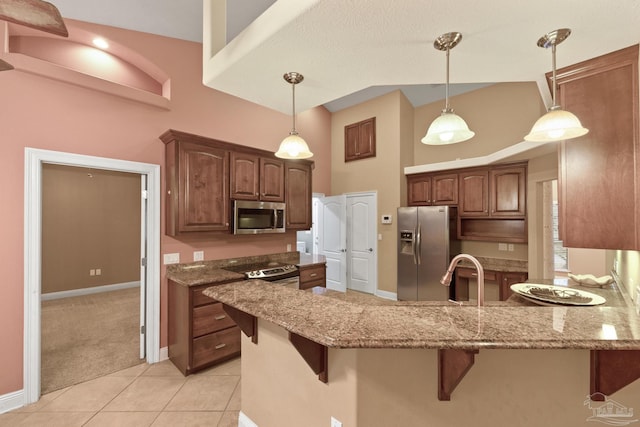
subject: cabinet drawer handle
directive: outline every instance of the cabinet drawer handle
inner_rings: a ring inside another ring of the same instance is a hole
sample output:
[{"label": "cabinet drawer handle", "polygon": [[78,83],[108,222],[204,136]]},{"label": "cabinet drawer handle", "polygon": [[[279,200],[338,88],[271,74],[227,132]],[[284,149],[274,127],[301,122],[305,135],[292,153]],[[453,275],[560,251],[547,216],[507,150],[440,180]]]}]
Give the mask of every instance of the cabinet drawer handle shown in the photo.
[{"label": "cabinet drawer handle", "polygon": [[311,272],[310,277],[316,277],[317,275],[317,273],[312,273]]},{"label": "cabinet drawer handle", "polygon": [[220,316],[216,316],[215,319],[216,320],[222,320],[226,318],[226,315],[218,315]]},{"label": "cabinet drawer handle", "polygon": [[472,273],[471,276],[473,277],[475,277],[479,274],[475,273]]},{"label": "cabinet drawer handle", "polygon": [[215,346],[216,351],[217,349],[221,349],[227,346],[226,345],[225,343],[221,343],[223,344],[219,344]]}]

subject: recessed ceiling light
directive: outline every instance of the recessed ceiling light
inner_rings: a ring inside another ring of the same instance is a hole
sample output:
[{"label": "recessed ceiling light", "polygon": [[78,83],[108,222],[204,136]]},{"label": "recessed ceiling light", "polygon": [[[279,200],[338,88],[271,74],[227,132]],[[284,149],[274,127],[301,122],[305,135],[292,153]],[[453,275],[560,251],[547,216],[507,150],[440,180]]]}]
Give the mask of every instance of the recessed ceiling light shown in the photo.
[{"label": "recessed ceiling light", "polygon": [[101,49],[107,49],[109,46],[108,42],[104,39],[99,37],[97,37],[93,39],[93,44],[97,47]]}]

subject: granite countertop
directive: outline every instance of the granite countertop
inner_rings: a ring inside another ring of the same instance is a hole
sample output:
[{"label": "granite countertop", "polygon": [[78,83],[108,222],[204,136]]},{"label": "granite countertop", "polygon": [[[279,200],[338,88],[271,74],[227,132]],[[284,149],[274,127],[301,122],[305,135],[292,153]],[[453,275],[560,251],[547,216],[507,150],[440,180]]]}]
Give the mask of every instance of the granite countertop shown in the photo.
[{"label": "granite countertop", "polygon": [[472,304],[460,306],[446,302],[401,302],[381,299],[354,292],[344,293],[317,289],[313,292],[295,290],[258,280],[248,280],[206,288],[204,294],[254,316],[271,322],[299,335],[331,348],[430,348],[475,349],[488,348],[511,349],[640,349],[640,318],[631,306],[606,307],[532,306],[516,301],[495,302],[480,308]]},{"label": "granite countertop", "polygon": [[166,277],[176,283],[185,286],[198,286],[206,284],[214,284],[237,280],[244,280],[244,274],[231,271],[225,269],[226,267],[271,262],[294,264],[299,267],[327,262],[324,256],[315,254],[301,254],[298,252],[284,252],[286,253],[271,254],[237,258],[168,265]]}]

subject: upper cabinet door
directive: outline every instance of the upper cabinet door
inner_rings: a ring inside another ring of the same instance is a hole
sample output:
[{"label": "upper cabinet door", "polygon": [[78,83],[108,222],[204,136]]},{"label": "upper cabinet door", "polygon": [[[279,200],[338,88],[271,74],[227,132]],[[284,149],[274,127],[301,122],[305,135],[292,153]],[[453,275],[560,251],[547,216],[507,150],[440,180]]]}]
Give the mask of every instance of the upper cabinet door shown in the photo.
[{"label": "upper cabinet door", "polygon": [[484,169],[475,171],[461,172],[459,175],[459,216],[488,216],[488,200],[489,178],[488,170]]},{"label": "upper cabinet door", "polygon": [[431,202],[435,205],[458,205],[458,173],[450,173],[448,174],[438,174],[432,176],[432,197]]},{"label": "upper cabinet door", "polygon": [[345,162],[355,160],[376,156],[376,122],[375,117],[349,125],[345,126]]},{"label": "upper cabinet door", "polygon": [[284,164],[281,160],[265,158],[250,154],[232,151],[230,155],[231,168],[230,175],[231,199],[244,200],[255,200],[280,202],[284,202]]},{"label": "upper cabinet door", "polygon": [[429,205],[431,202],[431,177],[428,175],[421,174],[419,175],[411,175],[407,176],[407,188],[408,206],[414,206]]},{"label": "upper cabinet door", "polygon": [[495,169],[490,170],[490,189],[491,187],[490,202],[491,206],[490,211],[490,216],[524,216],[526,212],[526,185],[525,181],[526,171],[526,167],[513,167],[515,168]]},{"label": "upper cabinet door", "polygon": [[303,163],[285,162],[286,189],[286,228],[289,230],[307,230],[311,228],[312,224],[312,174],[311,165],[307,163]]},{"label": "upper cabinet door", "polygon": [[179,194],[178,198],[177,227],[177,233],[196,231],[229,231],[229,220],[228,173],[229,155],[228,151],[186,142],[179,142],[177,161],[179,169],[178,178]]},{"label": "upper cabinet door", "polygon": [[638,44],[606,55],[558,70],[557,76],[560,104],[579,118],[583,126],[589,129],[589,133],[579,138],[563,141],[560,146],[559,179],[559,203],[561,239],[566,247],[636,250],[640,250],[640,222],[637,215],[640,210],[640,168],[637,163],[640,158],[639,123]]},{"label": "upper cabinet door", "polygon": [[259,186],[260,164],[258,156],[239,152],[231,152],[230,157],[230,178],[231,198],[241,200],[259,200]]},{"label": "upper cabinet door", "polygon": [[278,202],[284,202],[285,198],[284,169],[284,162],[280,160],[274,159],[260,158],[260,200]]}]

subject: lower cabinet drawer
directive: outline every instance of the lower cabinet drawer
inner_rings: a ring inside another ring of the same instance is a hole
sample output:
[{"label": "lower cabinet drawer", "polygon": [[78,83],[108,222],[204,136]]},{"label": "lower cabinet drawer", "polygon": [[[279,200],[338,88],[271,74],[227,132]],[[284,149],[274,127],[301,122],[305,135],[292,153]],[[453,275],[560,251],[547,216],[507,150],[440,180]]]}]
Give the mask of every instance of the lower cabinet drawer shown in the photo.
[{"label": "lower cabinet drawer", "polygon": [[[457,273],[458,277],[465,278],[473,278],[473,279],[477,278],[477,271],[474,269],[469,269],[465,267],[457,269]],[[497,281],[497,275],[495,271],[485,270],[484,273],[484,279],[487,281]]]},{"label": "lower cabinet drawer", "polygon": [[194,338],[228,328],[235,325],[234,321],[227,314],[222,307],[222,303],[216,303],[193,308],[193,324],[192,335]]},{"label": "lower cabinet drawer", "polygon": [[240,342],[241,344],[240,329],[236,326],[219,332],[193,339],[192,365],[192,369],[197,368],[201,366],[232,355],[240,353]]},{"label": "lower cabinet drawer", "polygon": [[315,266],[308,268],[300,269],[300,282],[304,283],[313,281],[318,280],[325,280],[326,274],[325,276],[326,267],[323,263],[322,265]]}]

